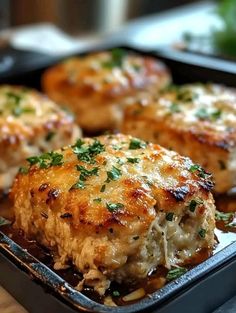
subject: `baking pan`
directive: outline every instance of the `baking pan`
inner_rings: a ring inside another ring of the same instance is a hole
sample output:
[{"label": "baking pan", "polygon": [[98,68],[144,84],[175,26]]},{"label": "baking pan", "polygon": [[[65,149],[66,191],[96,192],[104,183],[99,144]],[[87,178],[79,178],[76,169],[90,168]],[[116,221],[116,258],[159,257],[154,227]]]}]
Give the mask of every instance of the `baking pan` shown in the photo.
[{"label": "baking pan", "polygon": [[[48,267],[31,255],[27,251],[17,244],[0,230],[0,284],[5,288],[23,305],[32,313],[70,313],[74,312],[123,313],[143,312],[174,313],[186,312],[197,313],[210,313],[236,294],[236,282],[235,278],[236,268],[236,243],[232,243],[176,280],[169,283],[159,290],[134,304],[120,307],[109,307],[95,302],[76,290],[67,282]],[[219,82],[232,86],[236,86],[236,64],[226,61],[218,61],[203,57],[192,59],[190,54],[168,50],[149,52],[142,51],[128,47],[119,47],[127,50],[158,57],[166,63],[171,70],[175,83],[183,83],[195,81],[202,82]],[[49,66],[61,60],[50,58],[26,71],[22,70],[0,78],[0,83],[24,84],[31,87],[40,88],[40,79],[42,72]],[[92,51],[118,47],[106,45],[95,47]]]}]

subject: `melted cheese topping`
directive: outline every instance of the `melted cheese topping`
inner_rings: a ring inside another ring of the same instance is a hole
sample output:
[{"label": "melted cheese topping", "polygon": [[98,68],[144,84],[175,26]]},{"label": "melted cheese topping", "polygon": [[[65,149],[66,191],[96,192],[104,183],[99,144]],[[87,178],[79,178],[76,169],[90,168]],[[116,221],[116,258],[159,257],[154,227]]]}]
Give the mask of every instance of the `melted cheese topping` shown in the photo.
[{"label": "melted cheese topping", "polygon": [[204,132],[213,132],[216,134],[220,135],[224,133],[236,133],[236,92],[232,89],[217,85],[204,85],[197,84],[193,85],[187,85],[180,87],[173,88],[173,91],[162,92],[162,95],[155,100],[153,98],[147,97],[147,104],[144,103],[137,114],[141,116],[147,115],[159,118],[165,118],[170,121],[174,122],[175,127],[179,129],[189,130],[192,127],[200,133]]},{"label": "melted cheese topping", "polygon": [[210,190],[212,186],[210,178],[201,168],[197,167],[187,158],[182,157],[157,145],[146,143],[130,136],[116,135],[79,140],[75,145],[64,148],[48,155],[29,159],[31,165],[28,172],[17,176],[10,195],[14,201],[15,227],[23,229],[26,235],[37,240],[54,251],[55,268],[64,268],[70,260],[83,274],[83,280],[77,288],[82,288],[84,282],[103,294],[113,279],[119,282],[138,280],[145,277],[159,265],[170,267],[190,259],[202,248],[211,248],[214,243],[214,204]]}]

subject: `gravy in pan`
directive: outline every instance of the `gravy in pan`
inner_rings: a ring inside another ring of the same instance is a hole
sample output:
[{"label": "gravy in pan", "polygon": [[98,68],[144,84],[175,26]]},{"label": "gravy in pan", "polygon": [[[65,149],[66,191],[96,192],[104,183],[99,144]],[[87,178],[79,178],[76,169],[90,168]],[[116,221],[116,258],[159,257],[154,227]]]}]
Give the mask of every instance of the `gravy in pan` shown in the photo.
[{"label": "gravy in pan", "polygon": [[[93,289],[88,287],[84,289],[82,293],[99,303],[104,303],[108,305],[125,305],[133,303],[150,294],[162,287],[168,282],[168,270],[163,267],[158,267],[155,272],[151,273],[146,279],[138,283],[126,285],[116,283],[112,283],[111,286],[104,297],[99,296]],[[216,220],[216,227],[215,234],[217,243],[213,252],[206,249],[199,252],[195,258],[191,260],[191,264],[185,264],[184,267],[187,270],[202,262],[213,254],[217,252],[236,240],[236,194],[230,196],[228,195],[216,197],[216,205],[217,209]],[[21,231],[15,230],[10,226],[2,226],[1,229],[4,233],[10,237],[17,243],[24,248],[28,250],[28,252],[52,269],[53,269],[53,260],[50,252],[35,242],[30,240],[25,239]],[[69,269],[64,270],[54,271],[73,286],[75,287],[83,277],[72,265]],[[4,216],[6,218],[10,218],[12,215],[9,202],[3,197],[0,204],[0,216]]]}]

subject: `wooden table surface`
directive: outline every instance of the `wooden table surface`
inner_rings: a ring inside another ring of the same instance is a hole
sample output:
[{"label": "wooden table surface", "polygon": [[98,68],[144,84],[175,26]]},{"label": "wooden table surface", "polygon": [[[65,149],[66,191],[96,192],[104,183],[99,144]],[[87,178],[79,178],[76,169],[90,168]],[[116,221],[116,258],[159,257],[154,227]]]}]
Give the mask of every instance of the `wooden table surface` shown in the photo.
[{"label": "wooden table surface", "polygon": [[0,312],[3,313],[28,313],[10,294],[4,289],[0,285]]}]

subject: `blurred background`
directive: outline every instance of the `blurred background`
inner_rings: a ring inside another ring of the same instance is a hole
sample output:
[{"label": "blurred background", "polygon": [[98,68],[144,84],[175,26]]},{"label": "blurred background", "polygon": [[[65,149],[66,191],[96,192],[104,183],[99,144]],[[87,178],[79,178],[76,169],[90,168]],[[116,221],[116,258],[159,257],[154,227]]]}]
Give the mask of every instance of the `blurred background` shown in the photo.
[{"label": "blurred background", "polygon": [[235,57],[236,53],[236,0],[201,1],[173,0],[158,1],[150,0],[0,0],[0,47],[10,46],[15,48],[56,55],[67,54],[84,49],[99,42],[116,42],[131,45],[149,50],[162,49],[168,47],[201,53],[219,55],[226,57]]},{"label": "blurred background", "polygon": [[115,29],[127,21],[139,17],[158,12],[187,3],[193,2],[194,1],[180,0],[167,0],[163,1],[143,0],[1,0],[0,17],[1,24],[0,25],[1,29],[14,26],[43,22],[49,22],[54,24],[66,31],[73,34],[78,34],[86,32],[104,32]]}]

